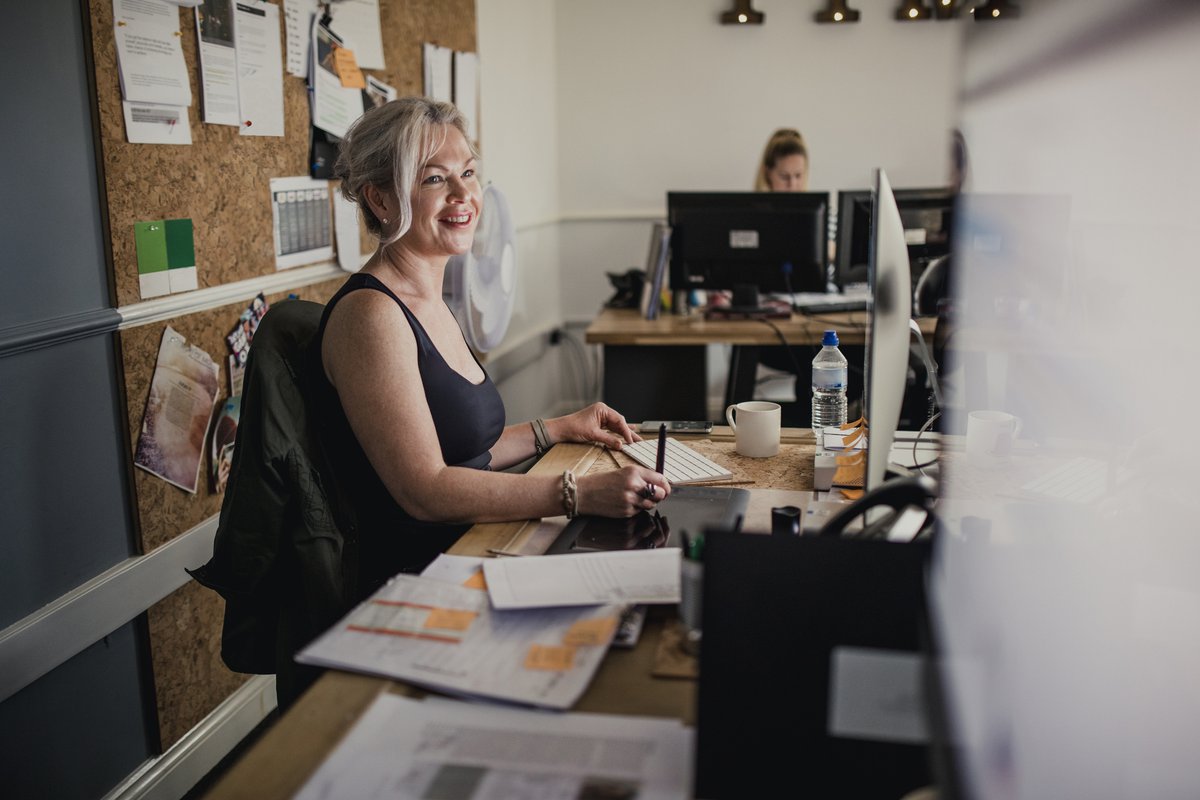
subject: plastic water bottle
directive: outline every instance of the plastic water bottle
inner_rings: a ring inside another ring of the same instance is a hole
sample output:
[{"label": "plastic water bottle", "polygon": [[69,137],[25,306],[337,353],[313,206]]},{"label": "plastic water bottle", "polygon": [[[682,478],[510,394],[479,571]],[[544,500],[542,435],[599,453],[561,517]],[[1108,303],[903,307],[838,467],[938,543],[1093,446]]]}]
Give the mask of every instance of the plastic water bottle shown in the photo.
[{"label": "plastic water bottle", "polygon": [[812,361],[812,428],[819,437],[824,427],[844,424],[847,420],[847,394],[848,362],[838,347],[839,341],[835,330],[825,330],[821,350]]}]

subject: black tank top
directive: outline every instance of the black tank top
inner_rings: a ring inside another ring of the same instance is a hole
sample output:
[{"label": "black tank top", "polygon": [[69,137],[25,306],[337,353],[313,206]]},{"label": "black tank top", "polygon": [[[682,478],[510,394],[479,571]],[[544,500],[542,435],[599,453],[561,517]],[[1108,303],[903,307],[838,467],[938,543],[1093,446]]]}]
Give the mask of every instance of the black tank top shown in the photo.
[{"label": "black tank top", "polygon": [[473,384],[447,364],[415,316],[393,292],[371,274],[357,273],[351,276],[326,306],[315,343],[320,387],[317,401],[331,428],[330,459],[357,512],[361,540],[360,596],[364,596],[398,572],[419,572],[438,554],[448,548],[471,525],[432,523],[415,519],[396,503],[371,465],[348,423],[334,387],[326,378],[320,349],[331,309],[348,293],[360,289],[371,289],[385,293],[399,305],[414,332],[418,353],[418,366],[426,399],[437,431],[443,460],[447,465],[490,470],[490,450],[504,430],[505,414],[502,399],[487,373],[481,383]]}]

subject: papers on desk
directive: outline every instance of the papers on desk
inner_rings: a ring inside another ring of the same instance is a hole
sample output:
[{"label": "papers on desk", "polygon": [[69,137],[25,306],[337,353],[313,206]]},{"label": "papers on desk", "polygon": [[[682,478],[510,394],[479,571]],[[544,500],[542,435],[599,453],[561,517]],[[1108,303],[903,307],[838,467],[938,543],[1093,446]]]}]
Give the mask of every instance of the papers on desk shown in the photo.
[{"label": "papers on desk", "polygon": [[[386,798],[470,797],[527,800],[562,797],[636,797],[642,800],[663,800],[689,797],[693,733],[675,720],[600,714],[549,714],[432,700],[420,701],[385,693],[379,696],[296,796],[300,800],[316,800],[329,797]],[[437,788],[458,787],[459,791],[437,792]]]},{"label": "papers on desk", "polygon": [[622,608],[610,605],[504,611],[492,611],[486,595],[478,590],[422,577],[399,574],[296,656],[300,663],[372,673],[451,693],[480,696],[558,709],[569,708],[587,687],[614,636]]},{"label": "papers on desk", "polygon": [[677,547],[649,550],[599,552],[491,560],[484,562],[484,572],[492,605],[498,609],[518,609],[554,606],[572,606],[605,603],[677,603],[680,599],[680,551]]}]

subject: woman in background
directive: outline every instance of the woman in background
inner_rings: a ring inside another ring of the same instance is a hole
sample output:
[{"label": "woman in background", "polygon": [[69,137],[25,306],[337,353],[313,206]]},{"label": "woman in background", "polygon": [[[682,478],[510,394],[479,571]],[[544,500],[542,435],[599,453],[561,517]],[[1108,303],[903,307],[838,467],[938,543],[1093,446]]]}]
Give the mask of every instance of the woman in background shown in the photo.
[{"label": "woman in background", "polygon": [[795,129],[783,128],[775,131],[766,144],[755,179],[754,191],[793,192],[807,192],[809,167],[808,151],[802,135]]}]

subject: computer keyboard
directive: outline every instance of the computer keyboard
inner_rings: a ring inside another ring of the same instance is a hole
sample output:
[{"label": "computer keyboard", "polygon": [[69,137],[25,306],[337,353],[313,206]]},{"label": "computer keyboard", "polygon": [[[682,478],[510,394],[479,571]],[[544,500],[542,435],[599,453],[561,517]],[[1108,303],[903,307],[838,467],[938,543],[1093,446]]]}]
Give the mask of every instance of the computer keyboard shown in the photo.
[{"label": "computer keyboard", "polygon": [[[666,441],[666,451],[664,475],[672,485],[690,484],[732,478],[730,471],[676,440],[669,437]],[[657,439],[647,439],[631,444],[624,445],[622,450],[640,464],[654,470],[657,462]]]},{"label": "computer keyboard", "polygon": [[[1020,488],[1025,492],[1040,498],[1083,504],[1093,503],[1104,497],[1111,489],[1108,463],[1100,460],[1084,457],[1076,457],[1037,478],[1026,483]],[[1120,470],[1116,478],[1120,478]]]}]

